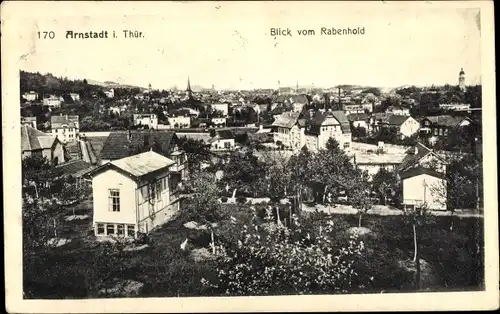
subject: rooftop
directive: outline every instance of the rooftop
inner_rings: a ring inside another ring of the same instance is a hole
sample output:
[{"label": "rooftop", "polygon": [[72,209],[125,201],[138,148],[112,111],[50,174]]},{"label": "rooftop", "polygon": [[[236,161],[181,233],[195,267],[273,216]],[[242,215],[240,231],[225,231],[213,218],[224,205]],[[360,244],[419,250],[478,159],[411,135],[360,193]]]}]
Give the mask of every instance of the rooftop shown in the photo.
[{"label": "rooftop", "polygon": [[142,153],[110,162],[111,164],[132,175],[136,177],[141,177],[148,174],[168,167],[176,163],[170,159],[152,151]]},{"label": "rooftop", "polygon": [[53,136],[49,134],[39,131],[32,127],[27,125],[21,125],[21,147],[22,151],[29,151],[43,149],[50,149],[54,143],[57,139]]}]

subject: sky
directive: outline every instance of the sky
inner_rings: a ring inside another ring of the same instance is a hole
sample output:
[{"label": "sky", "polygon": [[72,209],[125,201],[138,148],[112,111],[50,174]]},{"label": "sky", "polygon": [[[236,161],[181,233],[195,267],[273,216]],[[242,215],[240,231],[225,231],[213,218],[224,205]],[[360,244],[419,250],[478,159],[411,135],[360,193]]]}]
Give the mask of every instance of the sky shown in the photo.
[{"label": "sky", "polygon": [[[467,85],[480,84],[481,75],[479,9],[436,8],[431,6],[412,7],[397,5],[384,5],[373,7],[320,2],[307,5],[296,3],[194,3],[173,2],[158,4],[157,9],[129,11],[128,15],[117,9],[98,14],[79,10],[79,14],[62,12],[53,17],[27,18],[21,23],[19,41],[23,56],[18,61],[20,70],[37,71],[75,79],[85,78],[100,81],[111,81],[145,87],[150,83],[154,89],[185,88],[189,75],[192,86],[238,89],[277,88],[279,80],[281,86],[302,86],[327,87],[344,84],[384,87],[457,84],[459,69],[464,68]],[[107,30],[110,34],[114,29],[119,39],[64,39],[67,29],[79,32]],[[321,27],[331,28],[364,27],[365,35],[320,36]],[[122,29],[138,30],[145,34],[143,38],[123,38]],[[292,36],[271,36],[270,28],[290,28]],[[37,31],[53,30],[57,38],[50,40],[37,39]],[[314,29],[316,36],[298,36],[297,29]]]}]

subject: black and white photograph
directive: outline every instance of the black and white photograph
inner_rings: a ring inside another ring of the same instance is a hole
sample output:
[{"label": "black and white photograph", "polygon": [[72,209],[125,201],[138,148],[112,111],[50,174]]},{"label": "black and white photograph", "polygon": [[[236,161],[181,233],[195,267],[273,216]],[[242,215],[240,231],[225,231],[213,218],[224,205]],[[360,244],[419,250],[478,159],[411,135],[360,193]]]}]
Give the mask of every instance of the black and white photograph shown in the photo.
[{"label": "black and white photograph", "polygon": [[[373,296],[365,310],[395,309],[401,297],[419,297],[398,310],[434,308],[460,306],[485,309],[498,308],[498,225],[493,20],[492,1],[439,2],[223,2],[39,2],[8,2],[2,5],[2,58],[2,77],[9,81],[2,88],[3,107],[5,252],[7,294],[17,302],[52,302],[51,312],[111,311],[122,302],[138,302],[116,311],[151,311],[152,299],[161,311],[172,311],[159,300],[190,303],[174,311],[212,311],[203,301],[219,311],[263,311],[271,308],[246,306],[246,297],[290,297],[273,301],[272,310],[338,310],[335,299],[323,299],[324,306],[304,298],[356,297],[356,303]],[[49,311],[47,305],[19,307],[12,301],[8,311]],[[98,302],[79,307],[79,301]],[[222,310],[224,300],[233,302]],[[351,303],[350,310],[362,308]]]}]

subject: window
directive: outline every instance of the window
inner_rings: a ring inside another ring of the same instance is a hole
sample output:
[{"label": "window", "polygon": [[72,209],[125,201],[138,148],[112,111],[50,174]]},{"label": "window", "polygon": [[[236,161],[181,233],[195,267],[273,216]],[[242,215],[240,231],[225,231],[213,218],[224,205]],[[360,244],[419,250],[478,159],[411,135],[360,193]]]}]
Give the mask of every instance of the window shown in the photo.
[{"label": "window", "polygon": [[115,233],[115,225],[113,224],[107,224],[106,227],[107,235],[114,235]]},{"label": "window", "polygon": [[228,149],[229,148],[231,147],[230,143],[228,142],[224,142],[224,147]]},{"label": "window", "polygon": [[120,193],[118,189],[109,189],[109,198],[108,196],[109,204],[109,211],[115,212],[119,212],[120,210]]},{"label": "window", "polygon": [[119,236],[123,236],[124,234],[124,228],[125,226],[121,224],[118,224],[117,227],[117,235]]},{"label": "window", "polygon": [[161,181],[157,181],[153,183],[151,183],[151,192],[150,199],[154,201],[154,200],[158,201],[161,199],[161,195],[162,189]]},{"label": "window", "polygon": [[349,142],[345,142],[343,145],[344,149],[348,149],[350,147],[350,143]]},{"label": "window", "polygon": [[133,225],[127,225],[127,236],[130,237],[134,237],[135,235],[135,226]]},{"label": "window", "polygon": [[97,224],[97,234],[101,235],[105,233],[105,231],[104,224]]}]

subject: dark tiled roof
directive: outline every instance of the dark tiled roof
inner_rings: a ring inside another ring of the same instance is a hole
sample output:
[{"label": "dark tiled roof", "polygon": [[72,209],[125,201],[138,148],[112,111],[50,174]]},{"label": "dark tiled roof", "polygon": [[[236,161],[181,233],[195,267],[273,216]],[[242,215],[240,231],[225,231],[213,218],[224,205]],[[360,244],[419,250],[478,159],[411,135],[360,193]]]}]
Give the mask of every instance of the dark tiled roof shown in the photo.
[{"label": "dark tiled roof", "polygon": [[94,136],[90,137],[86,137],[86,138],[92,147],[92,149],[97,159],[98,158],[100,157],[100,153],[102,149],[104,144],[106,141],[108,137],[106,136],[99,136],[95,137]]},{"label": "dark tiled roof", "polygon": [[170,131],[159,131],[148,130],[144,131],[130,131],[130,141],[129,138],[129,131],[111,132],[106,140],[100,153],[100,158],[103,159],[115,160],[127,157],[133,154],[132,148],[144,147],[144,150],[149,150],[150,146],[156,141],[161,145],[161,149],[164,153],[172,150],[172,145],[176,138],[175,133]]},{"label": "dark tiled roof", "polygon": [[399,177],[403,180],[404,179],[409,178],[420,175],[425,174],[435,177],[444,179],[445,175],[434,170],[428,168],[420,167],[413,167],[415,168],[410,168],[399,173]]},{"label": "dark tiled roof", "polygon": [[232,131],[229,129],[225,129],[223,130],[217,130],[216,132],[217,136],[221,139],[234,139],[234,135]]},{"label": "dark tiled roof", "polygon": [[70,175],[74,177],[80,177],[82,176],[89,171],[95,168],[93,165],[82,160],[73,160],[56,166],[61,172],[63,176],[68,176]]},{"label": "dark tiled roof", "polygon": [[411,117],[407,116],[397,115],[392,115],[388,116],[386,123],[390,125],[400,126]]}]

